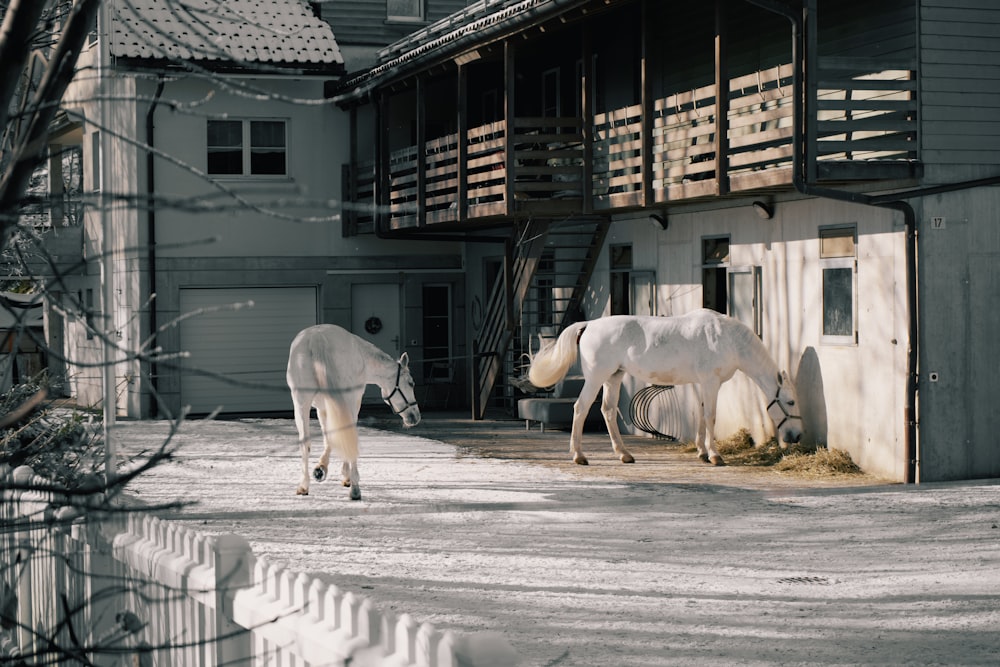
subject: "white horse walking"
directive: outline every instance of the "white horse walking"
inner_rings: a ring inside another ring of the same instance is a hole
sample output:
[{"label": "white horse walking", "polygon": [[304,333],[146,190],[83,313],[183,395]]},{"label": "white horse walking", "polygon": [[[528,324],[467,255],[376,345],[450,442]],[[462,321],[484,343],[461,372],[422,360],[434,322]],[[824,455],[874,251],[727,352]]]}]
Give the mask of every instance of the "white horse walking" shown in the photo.
[{"label": "white horse walking", "polygon": [[701,459],[722,466],[724,461],[715,448],[714,439],[717,399],[721,385],[740,370],[750,377],[771,400],[767,409],[782,443],[797,443],[802,435],[801,417],[791,413],[797,399],[794,386],[785,371],[779,371],[763,344],[753,331],[737,320],[708,309],[701,309],[685,315],[672,317],[614,316],[574,324],[566,328],[556,340],[546,345],[533,357],[528,374],[529,381],[537,387],[551,386],[563,377],[579,356],[586,381],[574,406],[570,448],[575,463],[586,465],[588,461],[581,451],[582,429],[591,405],[603,383],[602,410],[614,451],[625,464],[634,462],[633,456],[625,450],[616,420],[621,383],[626,372],[639,380],[658,385],[698,384],[700,392],[701,413],[696,443]]},{"label": "white horse walking", "polygon": [[351,487],[350,498],[355,501],[361,498],[358,467],[358,441],[357,420],[365,388],[369,383],[380,386],[383,400],[403,420],[404,426],[411,427],[419,423],[421,416],[414,394],[414,383],[408,368],[408,355],[404,352],[397,361],[371,343],[335,325],[322,324],[307,328],[300,332],[291,344],[286,379],[291,392],[302,457],[302,477],[295,494],[305,495],[309,494],[310,408],[315,407],[326,447],[311,475],[320,482],[326,479],[332,448],[336,446],[343,461],[342,472],[343,485]]}]

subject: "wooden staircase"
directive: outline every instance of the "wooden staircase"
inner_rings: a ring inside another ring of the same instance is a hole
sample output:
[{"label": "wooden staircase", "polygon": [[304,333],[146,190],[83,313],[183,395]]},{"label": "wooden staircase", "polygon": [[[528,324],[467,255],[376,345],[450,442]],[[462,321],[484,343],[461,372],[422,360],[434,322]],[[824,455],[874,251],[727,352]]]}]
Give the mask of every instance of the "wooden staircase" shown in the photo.
[{"label": "wooden staircase", "polygon": [[524,375],[533,340],[536,348],[539,336],[554,337],[564,327],[582,316],[581,305],[610,226],[610,220],[588,217],[561,221],[533,220],[516,226],[506,247],[504,272],[493,286],[485,312],[483,332],[474,345],[472,418],[481,420],[490,404],[512,410],[517,400],[515,389],[506,379]]}]

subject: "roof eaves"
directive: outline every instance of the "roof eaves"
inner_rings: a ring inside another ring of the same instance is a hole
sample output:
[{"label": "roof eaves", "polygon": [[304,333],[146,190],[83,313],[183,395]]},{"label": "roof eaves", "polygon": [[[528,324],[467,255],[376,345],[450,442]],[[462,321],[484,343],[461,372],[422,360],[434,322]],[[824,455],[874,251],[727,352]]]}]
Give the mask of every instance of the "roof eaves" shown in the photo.
[{"label": "roof eaves", "polygon": [[[572,6],[584,4],[587,0],[523,0],[480,16],[466,12],[458,14],[468,16],[468,22],[457,26],[363,72],[349,77],[340,83],[333,96],[336,103],[348,103],[362,98],[381,83],[401,76],[428,60],[444,60],[474,45],[495,40],[499,35],[512,33],[525,24],[538,18],[551,16]],[[382,53],[398,52],[394,45],[390,45]],[[455,25],[447,19],[438,24],[448,27]],[[405,43],[409,38],[396,43]]]}]

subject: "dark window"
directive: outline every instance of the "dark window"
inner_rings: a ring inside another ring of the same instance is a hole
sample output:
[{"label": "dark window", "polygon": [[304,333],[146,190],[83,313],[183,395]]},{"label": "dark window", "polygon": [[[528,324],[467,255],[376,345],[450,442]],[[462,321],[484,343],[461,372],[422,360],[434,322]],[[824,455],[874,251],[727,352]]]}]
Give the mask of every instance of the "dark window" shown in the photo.
[{"label": "dark window", "polygon": [[91,186],[90,190],[93,192],[99,192],[101,189],[101,145],[100,132],[94,132],[91,136]]},{"label": "dark window", "polygon": [[727,269],[730,258],[730,238],[726,237],[702,238],[703,307],[712,309],[724,314],[728,314],[728,288]]},{"label": "dark window", "polygon": [[611,315],[632,314],[631,296],[632,245],[610,245],[610,289]]},{"label": "dark window", "polygon": [[451,366],[450,351],[450,285],[423,285],[423,323],[422,328],[423,340],[424,378],[429,381],[449,379]]},{"label": "dark window", "polygon": [[423,0],[387,0],[387,18],[392,19],[415,20],[423,19]]},{"label": "dark window", "polygon": [[285,124],[281,121],[250,121],[250,173],[264,175],[281,175],[286,173],[286,153]]},{"label": "dark window", "polygon": [[536,274],[535,282],[536,286],[537,324],[541,326],[546,326],[557,324],[554,320],[553,304],[554,294],[555,253],[554,249],[545,249],[542,254]]},{"label": "dark window", "polygon": [[207,138],[208,174],[243,174],[242,121],[215,121],[209,120],[207,128],[208,134]]},{"label": "dark window", "polygon": [[207,124],[207,171],[213,175],[283,175],[287,173],[287,156],[286,123],[280,120],[209,120]]},{"label": "dark window", "polygon": [[823,270],[823,334],[827,336],[853,336],[854,329],[853,316],[853,271],[849,268],[828,268]]}]

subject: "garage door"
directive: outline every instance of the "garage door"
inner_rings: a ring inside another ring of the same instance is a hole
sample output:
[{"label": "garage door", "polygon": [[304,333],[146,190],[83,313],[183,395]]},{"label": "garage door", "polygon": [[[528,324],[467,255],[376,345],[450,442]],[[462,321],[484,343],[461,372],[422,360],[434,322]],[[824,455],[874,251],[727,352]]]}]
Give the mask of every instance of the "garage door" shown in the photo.
[{"label": "garage door", "polygon": [[[204,414],[220,408],[225,413],[243,412],[290,411],[292,406],[285,379],[289,347],[296,334],[303,329],[317,323],[317,307],[316,288],[293,288],[181,289],[180,294],[181,313],[198,313],[183,320],[180,325],[180,347],[190,355],[185,361],[181,379],[181,404],[190,405],[193,414]],[[234,309],[232,304],[251,302],[253,306]]]}]

